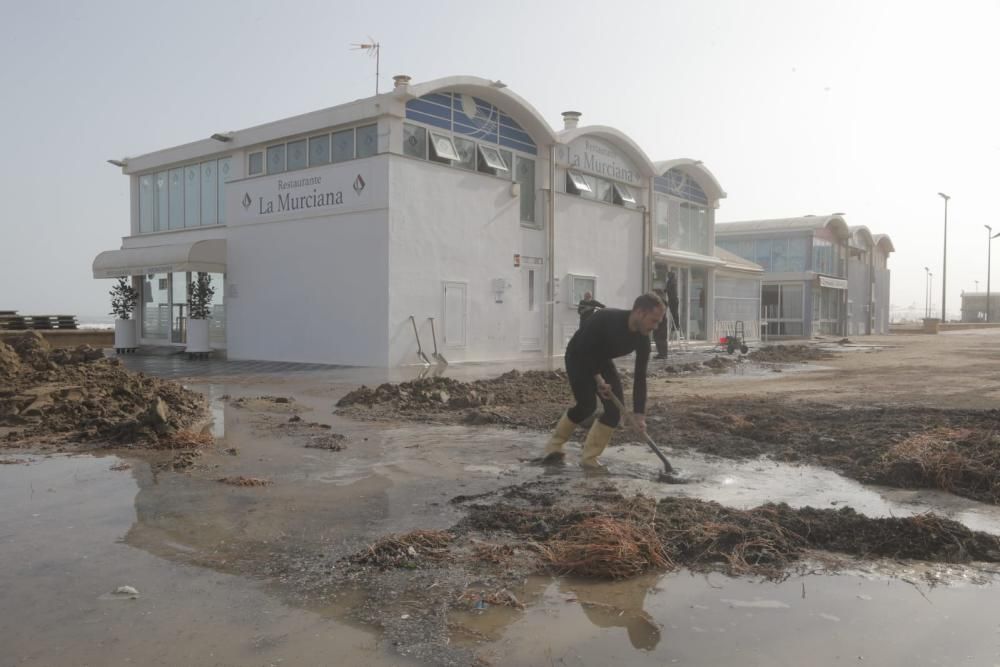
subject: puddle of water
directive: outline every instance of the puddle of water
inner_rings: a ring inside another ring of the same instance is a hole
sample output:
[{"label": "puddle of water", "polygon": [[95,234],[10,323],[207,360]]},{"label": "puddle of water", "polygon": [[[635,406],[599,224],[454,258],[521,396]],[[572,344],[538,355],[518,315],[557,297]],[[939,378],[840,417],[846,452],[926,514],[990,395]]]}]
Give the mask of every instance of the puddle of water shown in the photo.
[{"label": "puddle of water", "polygon": [[962,585],[925,589],[897,579],[841,575],[795,577],[780,583],[763,583],[714,575],[706,577],[677,572],[659,577],[642,577],[618,584],[534,578],[522,593],[536,602],[525,611],[489,608],[479,616],[465,615],[459,623],[485,636],[499,638],[484,651],[504,665],[704,665],[777,666],[865,664],[886,665],[995,665],[1000,659],[996,618],[1000,610],[1000,600],[992,586]]},{"label": "puddle of water", "polygon": [[910,516],[931,511],[960,522],[972,529],[1000,535],[1000,507],[981,503],[949,494],[930,490],[912,491],[864,485],[826,469],[805,465],[791,465],[763,459],[748,461],[729,461],[667,452],[667,457],[690,483],[680,485],[664,484],[652,479],[661,469],[659,462],[644,445],[623,445],[612,449],[603,459],[611,468],[616,483],[626,494],[639,493],[656,498],[671,495],[687,496],[716,502],[743,510],[769,502],[784,502],[793,507],[839,508],[847,506],[869,517]]},{"label": "puddle of water", "polygon": [[[240,578],[163,559],[127,544],[127,536],[138,524],[139,491],[134,474],[148,474],[148,467],[137,461],[130,472],[109,471],[118,458],[77,456],[43,458],[28,466],[0,466],[0,617],[0,643],[3,647],[3,663],[61,666],[139,664],[194,664],[231,665],[319,664],[336,655],[338,664],[400,665],[406,661],[384,654],[375,635],[334,622],[323,615],[287,606],[266,593],[261,586]],[[138,599],[110,593],[125,585],[138,589]],[[188,552],[192,547],[177,541],[163,548]]]}]

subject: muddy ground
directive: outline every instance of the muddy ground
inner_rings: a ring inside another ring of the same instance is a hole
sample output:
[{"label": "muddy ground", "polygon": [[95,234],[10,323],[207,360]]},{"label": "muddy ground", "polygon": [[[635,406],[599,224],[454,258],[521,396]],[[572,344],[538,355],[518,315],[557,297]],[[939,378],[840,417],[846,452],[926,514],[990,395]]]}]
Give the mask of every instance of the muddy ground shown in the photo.
[{"label": "muddy ground", "polygon": [[[893,404],[882,405],[865,395],[856,404],[830,405],[806,400],[780,401],[742,396],[721,398],[710,394],[671,396],[661,381],[670,376],[732,370],[753,362],[771,372],[784,370],[783,366],[833,358],[835,353],[812,345],[767,346],[751,352],[746,361],[723,355],[699,363],[683,362],[654,368],[649,383],[661,382],[656,399],[647,406],[648,431],[657,444],[681,451],[689,450],[731,459],[747,459],[761,456],[828,467],[860,481],[904,488],[935,488],[996,504],[1000,499],[1000,410],[944,409]],[[384,420],[407,419],[426,423],[487,424],[543,430],[552,427],[572,400],[564,371],[531,371],[524,373],[513,370],[496,378],[468,383],[448,378],[428,378],[355,390],[338,401],[339,413],[363,419]],[[637,436],[624,430],[617,433],[615,442],[635,441]],[[625,383],[632,375],[622,368]]]},{"label": "muddy ground", "polygon": [[[936,574],[964,564],[1000,563],[1000,532],[980,533],[939,514],[867,517],[850,507],[796,507],[764,501],[740,509],[684,495],[683,486],[658,490],[656,495],[623,494],[620,473],[656,476],[653,456],[644,467],[621,463],[622,451],[640,451],[636,436],[621,429],[610,452],[612,475],[588,477],[576,470],[574,447],[565,468],[542,468],[527,463],[571,399],[562,370],[512,371],[481,379],[428,378],[369,387],[271,382],[267,394],[256,395],[247,381],[240,394],[216,397],[226,407],[226,434],[151,465],[120,469],[137,480],[136,521],[124,542],[170,559],[268,582],[285,598],[310,609],[336,604],[346,618],[379,629],[390,652],[431,665],[506,664],[491,646],[497,635],[480,632],[469,619],[497,607],[521,616],[542,598],[535,576],[634,582],[677,569],[777,581],[795,574],[850,569],[871,561],[942,563],[943,570],[925,569],[926,585],[948,584]],[[994,425],[1000,389],[994,379],[1000,360],[989,339],[889,338],[873,343],[834,341],[756,350],[750,355],[685,355],[651,366],[649,420],[651,436],[677,456],[698,452],[720,463],[767,457],[786,465],[815,464],[868,484],[942,489],[991,504],[997,503]],[[48,448],[153,447],[167,440],[144,417],[143,401],[163,400],[171,409],[172,432],[187,432],[204,417],[205,400],[174,383],[132,373],[112,361],[6,351],[0,348],[0,371],[12,380],[0,392],[0,427],[17,465],[31,465],[30,453]],[[632,615],[658,635],[657,622],[642,611],[643,582],[638,609],[598,600],[579,601],[588,613],[613,619]],[[46,419],[32,417],[26,396],[49,396]],[[94,415],[86,400],[105,411]]]}]

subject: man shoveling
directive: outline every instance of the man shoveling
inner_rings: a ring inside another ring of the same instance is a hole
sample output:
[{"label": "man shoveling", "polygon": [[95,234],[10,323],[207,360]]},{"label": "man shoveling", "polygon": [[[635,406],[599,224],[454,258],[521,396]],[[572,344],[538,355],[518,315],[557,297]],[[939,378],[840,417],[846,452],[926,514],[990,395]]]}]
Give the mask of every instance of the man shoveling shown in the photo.
[{"label": "man shoveling", "polygon": [[595,312],[573,336],[566,348],[565,361],[567,374],[576,404],[564,413],[546,446],[543,463],[558,463],[564,460],[563,446],[571,437],[576,426],[593,414],[596,408],[596,395],[600,395],[604,411],[600,418],[593,423],[584,443],[581,465],[590,469],[602,468],[598,458],[603,452],[622,416],[611,397],[612,393],[623,401],[623,388],[612,359],[636,352],[633,392],[633,405],[636,428],[645,434],[646,372],[650,354],[650,334],[665,315],[666,306],[655,293],[647,293],[636,298],[631,311],[607,308]]}]

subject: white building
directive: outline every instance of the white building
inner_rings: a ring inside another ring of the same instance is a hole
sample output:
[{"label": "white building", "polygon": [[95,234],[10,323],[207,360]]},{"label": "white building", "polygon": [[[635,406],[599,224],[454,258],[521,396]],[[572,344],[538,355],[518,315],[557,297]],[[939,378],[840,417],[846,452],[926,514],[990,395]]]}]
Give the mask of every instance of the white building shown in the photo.
[{"label": "white building", "polygon": [[[533,107],[502,84],[472,77],[451,77],[417,85],[397,76],[395,89],[385,94],[125,160],[123,170],[132,180],[131,230],[119,249],[101,253],[94,261],[95,278],[130,276],[141,291],[140,345],[184,345],[188,286],[193,272],[209,272],[217,286],[211,323],[213,345],[227,350],[229,358],[308,362],[385,367],[418,362],[414,324],[428,357],[434,346],[451,362],[515,359],[560,354],[577,326],[576,304],[585,290],[609,306],[628,308],[635,297],[662,279],[660,268],[670,265],[684,275],[685,325],[695,337],[711,337],[718,305],[739,295],[759,301],[760,267],[715,255],[712,211],[724,193],[707,170],[692,160],[653,164],[633,141],[612,127],[577,127],[579,113],[564,113],[565,129],[556,134]],[[694,215],[692,197],[704,197]],[[749,281],[733,291],[731,281]]]}]

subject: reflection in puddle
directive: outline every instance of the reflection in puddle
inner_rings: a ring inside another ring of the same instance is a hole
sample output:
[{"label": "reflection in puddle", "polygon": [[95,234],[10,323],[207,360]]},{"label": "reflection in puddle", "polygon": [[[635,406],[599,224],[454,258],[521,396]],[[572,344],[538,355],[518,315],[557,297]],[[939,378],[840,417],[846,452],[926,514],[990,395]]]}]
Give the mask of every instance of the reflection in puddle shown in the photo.
[{"label": "reflection in puddle", "polygon": [[[510,665],[560,664],[583,665],[758,665],[925,664],[948,665],[963,664],[992,665],[997,659],[995,615],[1000,612],[1000,603],[991,586],[962,585],[923,589],[900,579],[851,575],[809,575],[775,583],[679,572],[618,583],[576,582],[535,578],[526,585],[535,603],[526,611],[488,610],[476,618],[466,614],[459,622],[469,633],[497,639],[485,654]],[[456,639],[464,632],[456,628]]]},{"label": "reflection in puddle", "polygon": [[[413,664],[378,648],[376,635],[336,623],[326,615],[289,607],[267,594],[261,586],[248,580],[162,558],[122,542],[126,535],[141,526],[134,504],[138,502],[137,474],[152,480],[147,464],[134,460],[130,471],[111,471],[116,457],[57,456],[37,459],[33,465],[0,466],[0,624],[1,663],[64,667],[84,665],[164,664],[223,665],[316,664],[317,656],[338,655],[339,664],[372,665]],[[175,541],[167,541],[164,551],[189,555],[193,548]],[[124,586],[131,586],[139,593],[135,600]],[[185,475],[165,475],[160,478],[184,479]]]}]

